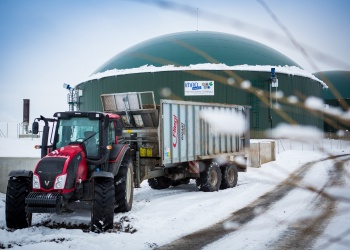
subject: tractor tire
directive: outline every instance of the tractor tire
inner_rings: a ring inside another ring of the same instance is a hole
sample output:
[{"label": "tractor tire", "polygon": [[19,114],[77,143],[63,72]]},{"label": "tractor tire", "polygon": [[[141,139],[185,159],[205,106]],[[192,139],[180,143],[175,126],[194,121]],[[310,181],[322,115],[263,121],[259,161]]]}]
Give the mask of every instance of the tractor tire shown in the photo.
[{"label": "tractor tire", "polygon": [[222,180],[221,184],[220,189],[225,189],[234,187],[237,185],[238,177],[238,173],[237,168],[236,166],[232,164],[229,164],[221,168],[222,176]]},{"label": "tractor tire", "polygon": [[30,227],[32,223],[32,213],[27,213],[25,210],[26,205],[25,204],[25,199],[32,189],[32,180],[29,178],[11,178],[8,182],[6,197],[6,206],[5,210],[6,218],[6,224],[8,228],[15,229],[20,229]]},{"label": "tractor tire", "polygon": [[118,173],[115,177],[115,199],[116,205],[114,209],[115,214],[116,213],[121,212],[127,212],[131,210],[132,209],[133,197],[134,184],[133,182],[134,178],[133,171],[133,166],[131,162],[130,161],[126,167],[122,167],[120,168]]},{"label": "tractor tire", "polygon": [[115,194],[114,179],[110,178],[99,178],[94,180],[93,202],[92,206],[91,219],[91,230],[97,233],[104,232],[108,230],[113,228],[114,210],[115,198]]},{"label": "tractor tire", "polygon": [[207,192],[211,192],[218,191],[220,187],[222,180],[222,175],[220,167],[216,163],[212,162],[203,172],[200,173],[200,177],[196,179],[196,184],[197,188],[201,191]]},{"label": "tractor tire", "polygon": [[162,176],[159,177],[148,179],[148,183],[151,188],[154,189],[160,190],[162,189],[166,189],[170,187],[172,183],[172,180],[166,177]]}]

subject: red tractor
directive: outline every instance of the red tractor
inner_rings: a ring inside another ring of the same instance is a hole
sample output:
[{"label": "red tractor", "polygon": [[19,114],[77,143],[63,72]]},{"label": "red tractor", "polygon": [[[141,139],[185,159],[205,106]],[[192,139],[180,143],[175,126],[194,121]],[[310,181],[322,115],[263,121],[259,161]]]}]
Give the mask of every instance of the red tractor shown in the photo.
[{"label": "red tractor", "polygon": [[133,198],[133,167],[130,148],[127,144],[119,143],[118,138],[122,133],[123,125],[118,115],[98,112],[56,112],[53,119],[42,117],[35,119],[32,127],[34,135],[38,133],[40,120],[44,122],[42,137],[41,154],[42,159],[38,162],[34,171],[10,171],[6,197],[6,222],[8,228],[17,229],[31,226],[32,213],[55,213],[72,212],[76,208],[87,207],[91,209],[91,230],[95,232],[102,232],[113,228],[114,212],[125,212],[131,210]]}]

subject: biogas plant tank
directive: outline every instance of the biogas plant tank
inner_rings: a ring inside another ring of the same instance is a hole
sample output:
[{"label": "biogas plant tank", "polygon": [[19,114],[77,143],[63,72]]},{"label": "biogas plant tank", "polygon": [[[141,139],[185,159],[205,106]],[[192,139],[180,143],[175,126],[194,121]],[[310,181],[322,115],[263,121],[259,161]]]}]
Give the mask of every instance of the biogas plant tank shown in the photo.
[{"label": "biogas plant tank", "polygon": [[[268,106],[248,88],[253,88],[268,92],[271,73],[271,68],[275,68],[276,75],[280,84],[272,90],[279,91],[285,96],[294,95],[299,92],[306,96],[322,97],[322,90],[326,85],[310,73],[305,71],[295,62],[279,52],[258,42],[242,37],[226,33],[214,32],[195,31],[169,34],[153,38],[139,43],[117,54],[100,67],[88,78],[75,87],[79,94],[78,108],[83,111],[95,110],[102,111],[100,95],[112,93],[153,91],[155,95],[155,100],[158,105],[161,99],[167,99],[216,103],[244,105],[251,105],[251,129],[258,132],[252,134],[252,138],[258,138],[261,131],[271,127],[268,117]],[[306,118],[301,110],[289,115],[298,122],[304,122],[317,127],[322,127],[322,122],[316,117],[311,116]],[[282,120],[279,115],[273,114],[272,128]]]}]

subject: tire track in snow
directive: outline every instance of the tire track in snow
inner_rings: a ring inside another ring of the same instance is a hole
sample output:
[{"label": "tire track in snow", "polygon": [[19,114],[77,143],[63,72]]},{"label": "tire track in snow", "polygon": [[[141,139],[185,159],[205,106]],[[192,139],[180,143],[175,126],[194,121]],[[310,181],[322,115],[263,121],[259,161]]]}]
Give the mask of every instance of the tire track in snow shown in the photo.
[{"label": "tire track in snow", "polygon": [[[240,229],[240,227],[251,221],[258,216],[263,216],[266,211],[278,201],[285,197],[289,192],[298,187],[298,183],[303,179],[303,177],[313,166],[321,161],[332,160],[340,157],[349,156],[349,154],[343,154],[345,155],[340,155],[328,157],[315,161],[307,163],[303,165],[291,174],[271,191],[261,196],[249,205],[231,214],[231,216],[226,219],[215,224],[210,227],[197,231],[158,248],[159,250],[182,249],[182,250],[189,249],[200,249],[211,243],[217,241],[227,235]],[[225,228],[225,224],[237,225],[237,227],[230,228]],[[296,237],[303,237],[299,234],[290,238],[291,243]],[[303,244],[309,244],[311,243],[306,237]],[[325,222],[330,218],[326,217],[324,218],[318,218],[324,222]],[[281,242],[281,246],[285,246],[286,242]],[[315,231],[315,237],[320,233],[316,235],[317,231]],[[310,239],[312,238],[310,233]],[[309,223],[312,224],[311,220]]]},{"label": "tire track in snow", "polygon": [[345,159],[336,162],[333,168],[328,171],[328,179],[322,189],[318,192],[319,194],[313,204],[311,210],[318,211],[316,210],[321,210],[321,213],[317,216],[307,218],[296,221],[294,224],[289,226],[287,230],[283,234],[284,237],[270,244],[268,248],[273,249],[303,249],[312,248],[313,244],[322,233],[330,219],[334,216],[336,212],[336,208],[337,200],[322,193],[326,188],[334,186],[340,186],[344,184],[344,174],[345,170],[344,165],[349,159]]}]

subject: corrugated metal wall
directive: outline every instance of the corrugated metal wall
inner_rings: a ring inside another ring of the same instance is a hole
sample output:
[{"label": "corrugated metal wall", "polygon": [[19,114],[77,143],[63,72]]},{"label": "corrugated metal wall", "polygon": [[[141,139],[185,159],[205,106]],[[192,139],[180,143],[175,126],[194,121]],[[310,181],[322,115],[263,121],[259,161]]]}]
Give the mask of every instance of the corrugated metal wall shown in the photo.
[{"label": "corrugated metal wall", "polygon": [[[215,70],[211,71],[173,71],[149,73],[142,73],[114,76],[88,81],[80,84],[75,88],[83,90],[83,96],[80,97],[80,110],[85,111],[102,111],[100,95],[108,93],[134,92],[147,91],[154,91],[156,101],[159,105],[159,99],[174,99],[191,101],[248,105],[252,106],[251,113],[251,138],[264,138],[263,132],[271,127],[275,127],[279,122],[286,122],[284,118],[271,109],[259,97],[258,92],[253,92],[241,89],[237,81],[232,85],[228,84],[228,80],[232,75],[237,78],[249,80],[254,88],[262,90],[269,94],[269,80],[270,72],[251,72],[243,71],[229,72]],[[322,97],[322,87],[320,83],[309,78],[284,74],[280,74],[276,71],[279,82],[278,88],[272,88],[272,92],[281,91],[285,97],[293,95],[302,101],[308,96]],[[310,125],[323,129],[323,124],[322,117],[318,117],[296,105],[285,103],[281,100],[276,100],[276,98],[272,98],[272,104],[281,108],[281,111],[287,113],[283,116],[295,121],[299,124]],[[207,81],[212,79],[215,83],[215,96],[184,96],[184,81]],[[171,96],[166,98],[159,93],[165,88],[171,89]],[[269,111],[271,111],[272,121],[272,125],[269,117]]]}]

